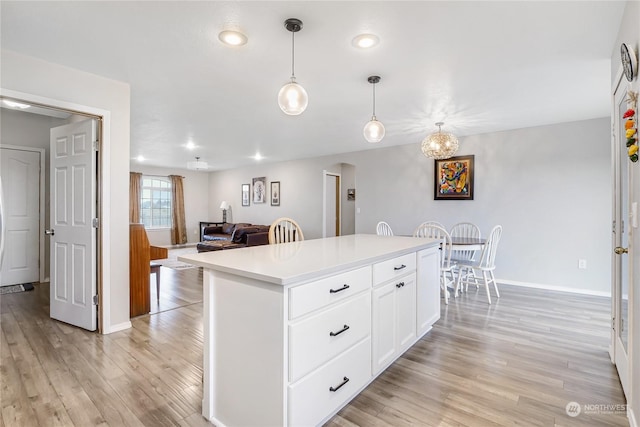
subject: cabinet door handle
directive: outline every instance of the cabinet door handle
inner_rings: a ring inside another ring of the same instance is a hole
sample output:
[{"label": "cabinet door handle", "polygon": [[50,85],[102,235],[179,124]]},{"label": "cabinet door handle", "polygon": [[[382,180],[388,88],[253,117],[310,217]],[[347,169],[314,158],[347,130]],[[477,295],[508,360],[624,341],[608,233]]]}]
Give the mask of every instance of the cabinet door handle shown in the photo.
[{"label": "cabinet door handle", "polygon": [[403,287],[405,284],[404,282],[398,282],[400,283],[396,284],[396,287],[399,288]]},{"label": "cabinet door handle", "polygon": [[344,285],[342,288],[336,289],[330,289],[329,293],[337,293],[344,290],[349,289],[349,285],[345,284]]},{"label": "cabinet door handle", "polygon": [[342,387],[348,382],[349,382],[349,378],[345,376],[343,379],[343,382],[336,387],[334,388],[333,386],[328,389],[332,392],[335,392],[339,390]]},{"label": "cabinet door handle", "polygon": [[333,337],[338,335],[344,332],[350,328],[349,326],[345,324],[342,329],[336,332],[330,332],[330,334],[329,335]]},{"label": "cabinet door handle", "polygon": [[394,267],[395,272],[396,271],[401,270],[407,267],[405,266],[407,265],[402,264],[402,265],[398,267]]}]

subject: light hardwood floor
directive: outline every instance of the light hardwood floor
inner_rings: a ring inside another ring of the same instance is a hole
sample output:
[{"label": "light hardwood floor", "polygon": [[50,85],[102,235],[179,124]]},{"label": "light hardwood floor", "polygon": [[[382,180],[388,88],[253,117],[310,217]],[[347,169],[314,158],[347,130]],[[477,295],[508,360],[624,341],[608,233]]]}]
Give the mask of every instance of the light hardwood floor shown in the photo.
[{"label": "light hardwood floor", "polygon": [[[628,426],[625,414],[582,413],[574,418],[567,416],[565,406],[572,401],[582,404],[625,404],[621,388],[607,353],[609,334],[609,299],[505,286],[501,286],[502,298],[488,306],[483,292],[472,291],[442,308],[442,318],[431,331],[330,421],[327,426],[402,426],[409,425],[442,426]],[[37,285],[34,291],[0,297],[1,334],[0,349],[0,426],[93,426],[197,426],[208,425],[201,416],[202,334],[202,302],[196,302],[202,275],[200,269],[178,270],[162,269],[162,285],[172,289],[175,299],[186,301],[186,306],[132,319],[133,328],[106,336],[88,332],[48,319],[48,284]]]}]

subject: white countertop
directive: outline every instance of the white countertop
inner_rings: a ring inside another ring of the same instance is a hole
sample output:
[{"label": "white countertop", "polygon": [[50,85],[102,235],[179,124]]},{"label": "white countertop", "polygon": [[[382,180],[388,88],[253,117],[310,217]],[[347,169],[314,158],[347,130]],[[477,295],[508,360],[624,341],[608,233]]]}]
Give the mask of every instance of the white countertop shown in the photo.
[{"label": "white countertop", "polygon": [[256,279],[279,285],[286,285],[315,279],[338,272],[428,248],[439,244],[439,240],[425,238],[380,236],[365,234],[344,236],[287,243],[257,246],[245,248],[222,250],[179,256],[178,260],[209,269]]}]

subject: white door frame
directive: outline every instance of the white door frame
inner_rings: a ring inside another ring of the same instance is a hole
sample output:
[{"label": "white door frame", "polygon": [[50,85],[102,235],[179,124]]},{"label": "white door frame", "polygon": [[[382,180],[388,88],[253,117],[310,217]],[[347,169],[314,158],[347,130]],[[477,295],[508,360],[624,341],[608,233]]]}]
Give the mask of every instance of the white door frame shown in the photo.
[{"label": "white door frame", "polygon": [[0,148],[10,149],[33,152],[38,152],[40,155],[40,169],[39,192],[39,225],[38,229],[39,237],[39,282],[49,281],[45,277],[45,262],[47,261],[45,258],[45,239],[43,239],[45,227],[45,174],[45,149],[33,147],[10,145],[0,143]]},{"label": "white door frame", "polygon": [[57,99],[49,98],[33,94],[0,88],[0,95],[17,100],[22,100],[29,103],[51,108],[63,110],[73,113],[90,117],[98,120],[98,140],[101,141],[98,170],[99,187],[97,191],[98,205],[98,216],[100,223],[96,258],[98,265],[98,274],[96,287],[99,296],[98,317],[98,331],[103,334],[111,333],[110,304],[111,263],[109,256],[103,256],[111,253],[111,237],[110,222],[111,191],[110,187],[111,177],[110,151],[111,147],[110,139],[111,129],[111,111]]},{"label": "white door frame", "polygon": [[[326,180],[327,176],[335,176],[341,179],[341,173],[329,172],[327,170],[323,170],[323,187],[322,210],[322,231],[323,229],[322,235],[325,239],[327,235],[326,221],[326,217],[327,199],[326,201],[327,193],[327,189]],[[341,225],[342,204],[341,203],[341,190],[339,186],[337,190],[337,195],[336,199],[338,204],[338,217]],[[339,233],[341,235],[341,229]]]},{"label": "white door frame", "polygon": [[[624,97],[631,86],[623,76],[622,66],[617,71],[611,91],[612,107],[611,149],[612,157],[612,183],[613,187],[612,212],[614,223],[611,245],[611,275],[611,293],[612,297],[611,306],[611,339],[609,349],[611,359],[616,367],[627,401],[631,401],[633,382],[631,376],[631,367],[634,326],[633,312],[636,310],[633,306],[633,270],[632,263],[634,251],[632,240],[633,219],[629,216],[632,201],[634,168],[628,163],[628,176],[620,177],[620,161],[626,162],[626,148],[621,144],[622,140],[621,136],[624,131],[622,117],[619,117],[617,100],[621,97],[620,91],[624,91]],[[621,327],[620,304],[620,297],[619,280],[627,279],[628,305],[628,315],[626,328],[627,332],[626,352],[619,338],[619,331]],[[622,261],[620,257],[627,257],[628,261],[627,278],[620,277],[620,272],[617,266]],[[628,254],[614,254],[614,247],[622,246],[623,236],[627,236]],[[621,189],[620,178],[627,180],[626,196],[620,194]],[[626,212],[621,211],[623,206],[619,202],[621,197],[628,197]],[[621,233],[615,233],[620,229],[619,218],[624,219],[624,228]]]}]

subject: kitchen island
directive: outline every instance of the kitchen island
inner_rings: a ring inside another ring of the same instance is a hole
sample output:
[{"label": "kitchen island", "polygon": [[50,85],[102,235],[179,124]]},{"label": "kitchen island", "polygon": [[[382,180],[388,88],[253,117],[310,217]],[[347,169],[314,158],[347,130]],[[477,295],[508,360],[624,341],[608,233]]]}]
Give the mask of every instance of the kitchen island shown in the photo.
[{"label": "kitchen island", "polygon": [[204,267],[203,284],[204,379],[203,400],[203,416],[218,426],[308,426],[324,423],[369,384],[380,373],[429,330],[440,316],[439,241],[423,238],[378,236],[361,234],[180,256],[178,260]]}]

